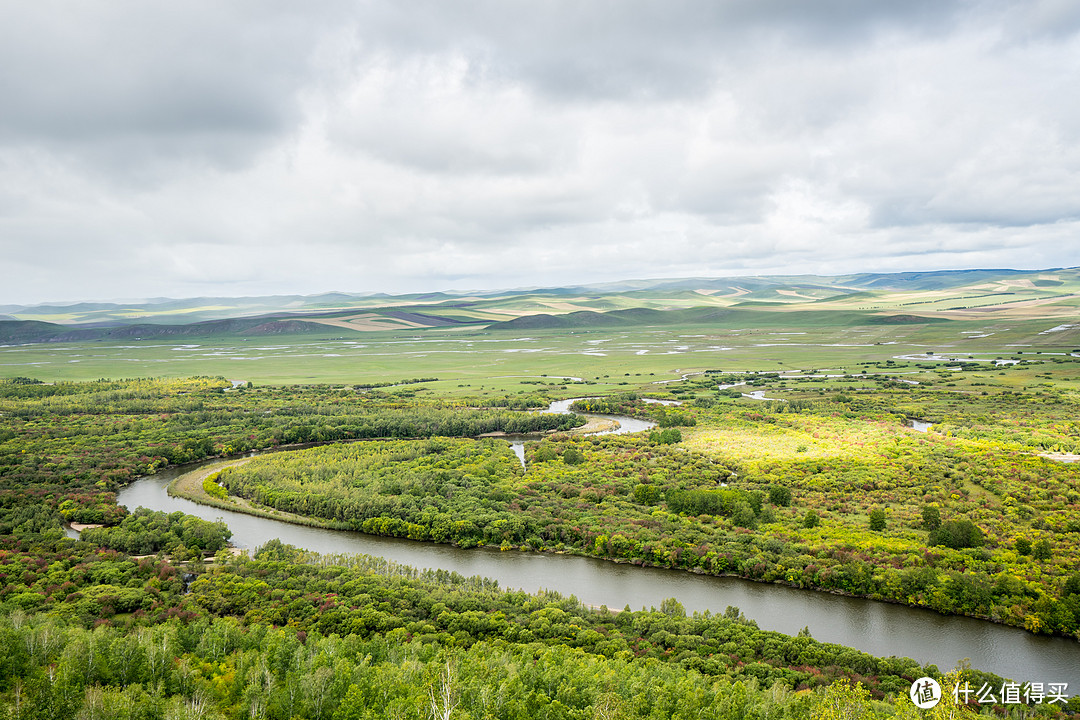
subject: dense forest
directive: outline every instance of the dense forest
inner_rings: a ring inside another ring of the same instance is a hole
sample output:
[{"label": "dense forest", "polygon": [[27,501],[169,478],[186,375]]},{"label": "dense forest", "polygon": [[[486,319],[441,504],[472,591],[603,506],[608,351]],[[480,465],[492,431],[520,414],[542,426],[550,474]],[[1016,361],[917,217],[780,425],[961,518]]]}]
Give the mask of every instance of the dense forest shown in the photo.
[{"label": "dense forest", "polygon": [[[501,591],[493,582],[439,571],[419,572],[375,557],[315,557],[273,541],[249,558],[220,553],[186,589],[186,571],[157,556],[133,561],[117,553],[64,539],[28,551],[6,550],[0,563],[5,578],[16,576],[44,596],[38,604],[6,596],[0,634],[8,651],[0,659],[0,695],[11,718],[327,718],[418,717],[453,704],[457,717],[535,718],[820,717],[837,695],[860,704],[868,717],[915,717],[904,693],[912,679],[934,670],[903,659],[880,659],[844,647],[762,631],[733,608],[722,616],[687,615],[673,599],[650,611],[587,610],[572,598]],[[968,681],[998,683],[1001,679],[968,671]],[[1052,715],[1062,708],[1041,704],[1039,713]]]},{"label": "dense forest", "polygon": [[[585,419],[510,409],[543,406],[535,399],[431,399],[408,388],[295,387],[234,389],[220,378],[46,384],[20,378],[0,385],[0,634],[9,652],[0,659],[0,718],[713,717],[918,717],[905,692],[913,679],[939,669],[760,630],[733,608],[721,616],[687,615],[673,599],[651,611],[589,609],[571,598],[500,591],[491,581],[399,567],[378,558],[312,556],[273,542],[252,558],[227,553],[228,528],[191,517],[118,507],[114,491],[131,479],[169,464],[296,443],[332,443],[263,456],[221,472],[208,485],[219,493],[376,533],[428,541],[561,551],[843,592],[985,617],[1043,632],[1075,635],[1080,624],[1078,469],[1038,455],[1072,448],[1077,407],[1071,396],[1043,391],[965,397],[908,387],[823,394],[812,389],[782,404],[739,401],[695,379],[668,389],[684,404],[665,408],[625,394],[609,407],[657,422],[664,431],[602,438],[565,433]],[[477,435],[522,430],[555,432],[528,446],[524,471],[505,441]],[[936,424],[934,433],[916,434],[902,426],[914,406]],[[102,524],[72,541],[60,526],[64,520]],[[957,717],[975,710],[942,703],[932,716]],[[1064,706],[1039,703],[1026,712],[1060,715]],[[972,684],[1001,680],[967,669]]]},{"label": "dense forest", "polygon": [[132,479],[168,465],[286,445],[366,438],[400,438],[442,436],[468,437],[495,432],[519,433],[569,429],[585,423],[581,415],[538,413],[478,406],[468,400],[420,399],[412,389],[370,391],[322,386],[231,389],[225,379],[133,380],[45,384],[22,378],[0,382],[0,415],[5,421],[0,431],[0,508],[6,497],[31,495],[57,507],[68,521],[113,524],[121,519],[115,504],[115,490]]}]

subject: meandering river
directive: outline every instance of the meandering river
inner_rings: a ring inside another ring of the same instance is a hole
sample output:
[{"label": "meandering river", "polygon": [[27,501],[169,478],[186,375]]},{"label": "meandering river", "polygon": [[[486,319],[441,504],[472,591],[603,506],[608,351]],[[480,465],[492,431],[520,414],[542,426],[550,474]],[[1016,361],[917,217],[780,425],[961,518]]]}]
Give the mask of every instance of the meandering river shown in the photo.
[{"label": "meandering river", "polygon": [[[816,639],[854,647],[879,656],[906,656],[948,670],[967,657],[973,666],[1022,682],[1069,682],[1069,695],[1080,693],[1080,641],[1036,636],[1023,630],[965,617],[943,616],[928,610],[732,578],[720,578],[679,571],[635,566],[576,556],[477,548],[468,550],[442,545],[301,526],[209,507],[168,495],[166,487],[174,478],[199,466],[187,465],[138,480],[120,492],[119,503],[133,510],[139,506],[168,512],[181,511],[207,519],[225,521],[233,532],[232,543],[248,550],[276,538],[293,545],[321,553],[362,553],[380,556],[418,568],[436,568],[493,578],[504,588],[557,591],[591,605],[636,609],[660,606],[664,598],[675,597],[689,612],[710,610],[715,615],[734,605],[764,628],[794,635],[805,625]],[[648,424],[632,418],[618,417],[621,433],[646,429]]]}]

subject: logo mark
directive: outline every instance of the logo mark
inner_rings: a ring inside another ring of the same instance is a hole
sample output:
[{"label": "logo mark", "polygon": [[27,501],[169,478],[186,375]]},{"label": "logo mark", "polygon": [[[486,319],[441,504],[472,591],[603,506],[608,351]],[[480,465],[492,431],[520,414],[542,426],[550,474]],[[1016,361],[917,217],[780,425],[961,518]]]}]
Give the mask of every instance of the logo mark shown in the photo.
[{"label": "logo mark", "polygon": [[936,706],[942,698],[942,692],[940,684],[930,677],[922,677],[914,682],[910,688],[909,695],[915,706],[921,709],[930,709]]}]

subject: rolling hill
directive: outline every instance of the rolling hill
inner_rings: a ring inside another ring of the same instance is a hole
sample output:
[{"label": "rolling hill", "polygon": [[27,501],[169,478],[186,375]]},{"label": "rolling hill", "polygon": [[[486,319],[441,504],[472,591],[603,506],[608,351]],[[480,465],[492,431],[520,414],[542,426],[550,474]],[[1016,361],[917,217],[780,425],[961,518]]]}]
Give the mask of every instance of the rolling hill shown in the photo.
[{"label": "rolling hill", "polygon": [[641,279],[591,285],[465,293],[435,292],[394,296],[335,292],[306,296],[159,298],[130,303],[83,303],[1,307],[0,343],[7,344],[220,336],[259,336],[449,330],[475,328],[514,331],[551,328],[624,327],[680,323],[686,324],[770,323],[773,314],[783,314],[786,323],[796,320],[830,324],[891,324],[920,323],[952,319],[1065,318],[1080,315],[1080,268],[1029,271],[992,269],[827,276],[763,276],[720,278]]}]

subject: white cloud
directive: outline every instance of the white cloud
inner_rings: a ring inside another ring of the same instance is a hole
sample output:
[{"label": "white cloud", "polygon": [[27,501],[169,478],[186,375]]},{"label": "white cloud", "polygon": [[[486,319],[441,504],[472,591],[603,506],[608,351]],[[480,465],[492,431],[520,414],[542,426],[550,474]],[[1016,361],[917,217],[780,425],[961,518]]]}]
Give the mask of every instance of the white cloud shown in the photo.
[{"label": "white cloud", "polygon": [[1080,265],[1080,245],[1073,240],[1080,211],[1080,109],[1071,97],[1080,63],[1080,17],[1069,3],[907,3],[893,7],[840,0],[816,4],[744,1],[705,7],[695,3],[332,4],[298,16],[285,4],[94,4],[66,15],[47,3],[0,10],[0,89],[11,101],[0,115],[0,253],[13,267],[0,302],[149,295],[412,290],[572,283],[653,276]]}]

